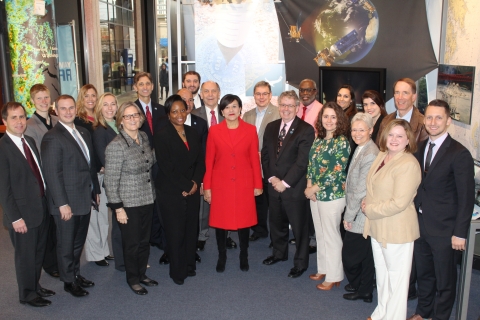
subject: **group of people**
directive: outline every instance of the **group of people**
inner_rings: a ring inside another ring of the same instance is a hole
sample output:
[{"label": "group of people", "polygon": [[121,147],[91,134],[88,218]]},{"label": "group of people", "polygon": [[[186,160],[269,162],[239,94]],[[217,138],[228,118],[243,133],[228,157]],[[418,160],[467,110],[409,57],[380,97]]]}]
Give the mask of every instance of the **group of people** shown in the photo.
[{"label": "group of people", "polygon": [[[431,100],[423,116],[414,105],[416,98],[416,82],[405,77],[394,83],[395,112],[388,116],[381,95],[372,89],[362,94],[363,112],[358,112],[353,88],[349,85],[340,86],[336,100],[322,104],[316,100],[316,82],[307,78],[299,84],[299,95],[294,91],[285,91],[278,98],[278,107],[271,103],[272,93],[269,82],[260,81],[254,87],[255,108],[242,115],[242,101],[237,95],[227,94],[222,97],[219,85],[212,81],[202,82],[198,72],[190,71],[183,75],[183,88],[166,99],[163,107],[150,99],[154,83],[149,73],[142,72],[135,74],[134,87],[139,100],[118,105],[114,95],[106,93],[98,97],[93,85],[82,86],[78,99],[65,95],[58,97],[55,104],[56,116],[49,114],[50,96],[46,86],[36,84],[30,91],[36,112],[28,121],[22,104],[10,101],[1,110],[7,133],[0,141],[0,166],[5,178],[0,186],[0,202],[5,213],[4,224],[9,230],[14,247],[20,302],[36,306],[46,306],[54,292],[39,286],[41,268],[64,281],[64,290],[78,297],[89,294],[85,289],[95,284],[80,274],[80,256],[85,245],[86,259],[104,267],[113,259],[117,270],[125,271],[128,285],[136,294],[145,295],[157,282],[146,275],[150,246],[155,245],[165,250],[159,263],[170,264],[170,276],[177,285],[196,275],[196,263],[209,237],[208,230],[214,227],[218,254],[216,272],[224,272],[227,260],[227,248],[236,248],[229,232],[238,232],[240,270],[249,271],[248,242],[270,236],[272,252],[262,263],[268,266],[288,259],[289,243],[295,243],[295,253],[288,277],[297,278],[308,269],[310,252],[317,253],[317,272],[309,276],[321,291],[329,291],[347,277],[345,299],[372,302],[375,286],[378,294],[378,304],[369,319],[406,319],[407,301],[413,291],[418,298],[416,314],[407,319],[448,319],[455,301],[457,252],[463,250],[474,202],[473,160],[467,149],[448,135],[447,130],[451,122],[449,105],[443,100]],[[108,247],[108,210],[112,213],[112,256]],[[295,238],[289,240],[289,225]]]}]

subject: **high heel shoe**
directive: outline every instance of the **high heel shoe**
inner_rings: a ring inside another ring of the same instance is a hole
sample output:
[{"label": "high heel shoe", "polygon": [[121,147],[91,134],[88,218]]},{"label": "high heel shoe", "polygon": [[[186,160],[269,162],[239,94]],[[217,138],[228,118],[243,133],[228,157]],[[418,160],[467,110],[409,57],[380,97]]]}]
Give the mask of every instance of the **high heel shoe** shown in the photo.
[{"label": "high heel shoe", "polygon": [[325,276],[325,274],[321,274],[317,273],[316,274],[312,274],[308,277],[311,279],[315,281],[318,281],[324,278]]},{"label": "high heel shoe", "polygon": [[333,282],[328,285],[324,285],[323,283],[316,285],[317,289],[325,291],[331,290],[333,286],[339,287],[340,286],[340,282]]}]

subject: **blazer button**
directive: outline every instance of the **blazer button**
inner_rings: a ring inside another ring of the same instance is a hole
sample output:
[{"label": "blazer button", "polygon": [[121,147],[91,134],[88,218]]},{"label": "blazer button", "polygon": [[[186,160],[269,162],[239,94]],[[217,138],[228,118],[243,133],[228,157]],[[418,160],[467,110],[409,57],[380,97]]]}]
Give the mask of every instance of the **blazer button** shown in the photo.
[{"label": "blazer button", "polygon": [[235,154],[231,154],[232,157],[235,157]]},{"label": "blazer button", "polygon": [[146,163],[149,163],[149,160],[146,160]]},{"label": "blazer button", "polygon": [[230,179],[233,181],[235,181],[235,178]]},{"label": "blazer button", "polygon": [[149,173],[149,170],[145,171],[148,173]]},{"label": "blazer button", "polygon": [[148,179],[147,182],[150,182],[150,179]]},{"label": "blazer button", "polygon": [[142,149],[142,154],[144,154],[145,153]]},{"label": "blazer button", "polygon": [[231,169],[234,170],[235,168],[235,166],[232,166]]}]

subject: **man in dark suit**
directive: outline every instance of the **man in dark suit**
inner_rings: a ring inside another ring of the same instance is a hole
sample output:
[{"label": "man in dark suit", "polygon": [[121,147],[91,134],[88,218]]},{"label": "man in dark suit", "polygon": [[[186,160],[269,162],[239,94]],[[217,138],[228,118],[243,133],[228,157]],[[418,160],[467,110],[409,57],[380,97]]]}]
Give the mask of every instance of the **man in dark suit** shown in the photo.
[{"label": "man in dark suit", "polygon": [[296,251],[294,259],[294,267],[290,270],[289,277],[294,278],[301,276],[308,267],[309,259],[309,248],[308,221],[304,191],[306,186],[306,175],[309,158],[309,153],[315,137],[315,133],[313,127],[296,116],[300,102],[297,94],[293,91],[285,91],[279,97],[279,110],[281,119],[276,120],[268,124],[265,130],[261,155],[264,176],[269,182],[269,192],[270,231],[273,247],[272,255],[262,262],[267,265],[288,260],[288,239],[289,233],[288,224],[290,223],[295,239]]},{"label": "man in dark suit", "polygon": [[470,152],[461,144],[455,140],[447,133],[447,129],[451,122],[449,104],[442,100],[432,100],[426,108],[424,122],[429,138],[420,144],[418,150],[415,155],[422,168],[422,181],[417,191],[415,203],[418,213],[420,232],[420,238],[415,241],[414,248],[414,258],[417,271],[418,293],[418,303],[415,314],[408,319],[419,320],[426,318],[441,319],[449,319],[454,305],[456,293],[457,267],[459,252],[464,250],[474,204],[474,164]]},{"label": "man in dark suit", "polygon": [[[135,74],[133,88],[137,93],[138,98],[135,102],[143,113],[146,119],[143,123],[140,129],[146,133],[151,147],[153,148],[153,138],[159,119],[165,116],[165,110],[163,106],[155,102],[150,98],[154,87],[153,81],[150,73],[146,72],[140,72]],[[159,263],[162,264],[168,264],[169,262],[166,250],[166,239],[157,204],[155,203],[154,208],[154,212],[152,216],[152,226],[151,231],[150,244],[164,250],[164,253],[161,257]],[[154,180],[158,172],[158,166],[156,163],[152,168],[152,174]]]},{"label": "man in dark suit", "polygon": [[48,193],[49,211],[54,217],[57,228],[57,249],[60,280],[64,282],[64,290],[77,297],[85,296],[89,293],[82,288],[94,286],[93,282],[84,278],[80,273],[80,258],[86,239],[89,224],[91,208],[94,202],[99,203],[100,189],[95,166],[93,164],[93,148],[91,137],[88,131],[82,127],[75,127],[74,122],[76,111],[75,100],[70,95],[60,95],[56,101],[56,110],[59,120],[58,124],[44,135],[41,147],[42,158],[44,163],[45,180],[49,191]]},{"label": "man in dark suit", "polygon": [[45,250],[49,220],[47,216],[47,207],[45,195],[45,184],[41,169],[40,156],[33,138],[23,135],[26,128],[26,113],[24,108],[21,104],[14,102],[9,102],[2,109],[2,119],[6,127],[6,133],[0,140],[0,172],[2,172],[2,181],[0,185],[0,202],[4,213],[3,224],[8,229],[11,240],[15,250],[15,265],[20,302],[37,307],[49,306],[52,302],[43,298],[56,294],[55,292],[41,287],[39,282]]}]

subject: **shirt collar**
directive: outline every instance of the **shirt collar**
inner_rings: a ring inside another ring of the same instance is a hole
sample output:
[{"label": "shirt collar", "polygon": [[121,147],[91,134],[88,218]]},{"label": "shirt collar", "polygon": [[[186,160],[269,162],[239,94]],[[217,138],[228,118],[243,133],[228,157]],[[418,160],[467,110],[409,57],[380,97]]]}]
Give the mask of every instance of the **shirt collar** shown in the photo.
[{"label": "shirt collar", "polygon": [[397,119],[401,119],[405,120],[410,123],[411,118],[413,113],[414,107],[412,107],[412,109],[406,114],[404,115],[406,116],[400,117],[398,110],[397,109],[397,113],[396,117]]},{"label": "shirt collar", "polygon": [[67,130],[71,135],[74,130],[75,129],[76,129],[74,124],[72,123],[73,128],[67,125],[61,121],[59,119],[58,123],[62,124]]},{"label": "shirt collar", "polygon": [[14,135],[7,131],[6,132],[6,133],[12,140],[16,145],[20,145],[22,144],[21,139],[25,137],[24,136],[23,133],[21,137],[19,137]]},{"label": "shirt collar", "polygon": [[264,115],[266,112],[268,107],[266,108],[262,111],[260,111],[258,107],[256,109],[255,107],[256,114],[259,115]]},{"label": "shirt collar", "polygon": [[438,148],[441,146],[448,136],[448,132],[446,132],[443,134],[435,140],[433,142],[430,137],[429,137],[427,145],[427,149],[429,144],[430,143],[434,143],[438,151]]}]

